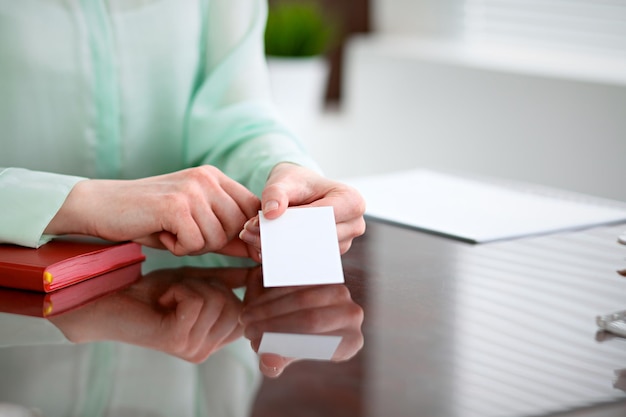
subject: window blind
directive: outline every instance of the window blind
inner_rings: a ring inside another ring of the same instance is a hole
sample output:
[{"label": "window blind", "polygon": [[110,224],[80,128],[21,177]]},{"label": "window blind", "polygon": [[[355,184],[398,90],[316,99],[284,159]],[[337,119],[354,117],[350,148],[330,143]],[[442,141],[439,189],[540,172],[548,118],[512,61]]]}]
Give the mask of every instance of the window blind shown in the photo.
[{"label": "window blind", "polygon": [[564,49],[575,51],[606,53],[626,58],[626,0],[465,0],[461,28],[462,37],[469,42],[481,43],[488,42],[499,42]]}]

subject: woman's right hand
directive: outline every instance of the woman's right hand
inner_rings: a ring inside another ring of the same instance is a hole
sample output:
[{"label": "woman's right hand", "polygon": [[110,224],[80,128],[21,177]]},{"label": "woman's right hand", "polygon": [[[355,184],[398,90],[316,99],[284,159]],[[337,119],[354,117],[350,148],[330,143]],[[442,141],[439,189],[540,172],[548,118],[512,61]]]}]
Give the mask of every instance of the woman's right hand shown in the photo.
[{"label": "woman's right hand", "polygon": [[94,236],[113,241],[125,241],[132,240],[148,246],[166,249],[179,256],[216,252],[234,256],[248,256],[248,247],[237,237],[246,221],[256,215],[260,207],[260,201],[254,194],[213,166],[201,166],[163,175],[134,180],[87,180],[77,183],[44,233],[57,235],[74,233]]}]

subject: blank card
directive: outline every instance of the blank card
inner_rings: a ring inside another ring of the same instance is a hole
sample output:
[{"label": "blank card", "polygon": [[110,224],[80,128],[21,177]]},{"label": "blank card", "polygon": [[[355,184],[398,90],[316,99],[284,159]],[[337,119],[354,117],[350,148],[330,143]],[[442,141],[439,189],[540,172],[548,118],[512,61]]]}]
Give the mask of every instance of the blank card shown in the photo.
[{"label": "blank card", "polygon": [[333,207],[308,207],[304,208],[289,208],[279,219],[269,220],[259,213],[260,220],[263,278],[265,287],[343,283],[344,279],[334,215]]}]

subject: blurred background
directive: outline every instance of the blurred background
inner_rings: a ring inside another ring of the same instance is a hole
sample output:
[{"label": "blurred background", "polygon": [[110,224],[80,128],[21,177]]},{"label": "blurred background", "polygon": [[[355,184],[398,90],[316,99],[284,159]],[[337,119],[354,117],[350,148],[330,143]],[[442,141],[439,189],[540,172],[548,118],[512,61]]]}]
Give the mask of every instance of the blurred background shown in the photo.
[{"label": "blurred background", "polygon": [[[328,175],[340,179],[420,167],[488,175],[543,184],[626,202],[626,0],[270,0],[266,51],[276,99],[286,118]],[[302,46],[298,38],[315,39],[315,45]],[[291,73],[289,61],[300,67],[301,76]],[[290,2],[299,4],[298,10],[287,10]],[[281,39],[300,45],[281,45]]]}]

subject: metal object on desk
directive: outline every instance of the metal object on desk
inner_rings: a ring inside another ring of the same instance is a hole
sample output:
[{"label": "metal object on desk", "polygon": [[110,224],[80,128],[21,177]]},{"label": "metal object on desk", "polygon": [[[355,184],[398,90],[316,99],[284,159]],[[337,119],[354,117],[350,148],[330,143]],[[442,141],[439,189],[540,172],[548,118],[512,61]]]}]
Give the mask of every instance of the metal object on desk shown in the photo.
[{"label": "metal object on desk", "polygon": [[[614,313],[598,316],[596,318],[596,322],[599,328],[603,330],[622,337],[626,337],[626,310],[622,310]],[[622,244],[626,245],[626,232],[618,236],[618,242]],[[616,271],[622,276],[626,276],[626,269]]]},{"label": "metal object on desk", "polygon": [[[620,243],[624,245],[626,245],[626,232],[625,232],[618,236],[618,243]],[[617,273],[623,276],[626,277],[626,268],[623,269],[619,270],[618,269]]]},{"label": "metal object on desk", "polygon": [[596,323],[601,329],[620,336],[626,337],[626,310],[617,312],[606,315],[600,316],[596,317]]}]

